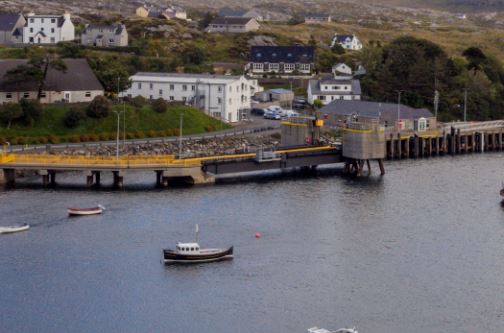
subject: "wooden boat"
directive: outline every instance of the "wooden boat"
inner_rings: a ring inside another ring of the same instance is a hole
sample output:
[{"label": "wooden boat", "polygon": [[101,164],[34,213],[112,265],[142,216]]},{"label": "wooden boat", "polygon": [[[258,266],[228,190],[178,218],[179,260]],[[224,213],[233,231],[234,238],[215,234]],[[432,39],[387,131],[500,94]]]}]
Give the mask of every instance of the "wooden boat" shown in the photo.
[{"label": "wooden boat", "polygon": [[233,258],[233,246],[226,249],[201,249],[198,243],[177,243],[175,250],[167,249],[163,250],[164,260],[164,264],[177,263],[200,263],[231,259]]},{"label": "wooden boat", "polygon": [[28,230],[31,227],[27,224],[19,224],[21,225],[8,226],[0,227],[0,234],[7,234],[20,232]]},{"label": "wooden boat", "polygon": [[98,207],[88,208],[69,208],[67,209],[69,216],[83,216],[101,214],[105,209],[106,208],[101,205],[96,206]]},{"label": "wooden boat", "polygon": [[163,259],[165,264],[178,263],[182,264],[189,263],[201,263],[224,260],[233,258],[233,246],[226,249],[201,249],[198,243],[199,227],[200,226],[196,225],[196,242],[190,243],[177,243],[175,250],[167,249],[163,250]]}]

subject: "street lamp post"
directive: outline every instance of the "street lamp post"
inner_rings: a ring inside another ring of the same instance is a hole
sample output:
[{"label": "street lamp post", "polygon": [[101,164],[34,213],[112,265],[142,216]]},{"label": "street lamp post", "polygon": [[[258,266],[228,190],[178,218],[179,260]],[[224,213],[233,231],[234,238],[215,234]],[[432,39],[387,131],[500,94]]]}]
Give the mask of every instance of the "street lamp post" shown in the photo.
[{"label": "street lamp post", "polygon": [[118,161],[119,157],[119,144],[120,126],[120,112],[116,111],[115,112],[117,115],[117,127],[116,144],[116,158]]},{"label": "street lamp post", "polygon": [[182,155],[182,147],[183,129],[183,113],[181,113],[180,116],[180,121],[179,138],[179,159],[181,159]]}]

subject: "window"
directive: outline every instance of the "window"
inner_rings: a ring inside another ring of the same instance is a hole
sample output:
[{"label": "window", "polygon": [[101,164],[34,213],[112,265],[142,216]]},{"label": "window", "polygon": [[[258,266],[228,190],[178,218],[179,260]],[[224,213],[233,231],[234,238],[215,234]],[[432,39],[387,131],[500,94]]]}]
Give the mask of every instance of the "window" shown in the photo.
[{"label": "window", "polygon": [[174,85],[172,84],[170,84],[169,88],[170,90],[174,90]]},{"label": "window", "polygon": [[23,94],[23,98],[29,98],[30,97],[30,93],[28,92],[24,92]]},{"label": "window", "polygon": [[329,90],[329,87],[328,86],[324,86],[324,90]]},{"label": "window", "polygon": [[46,96],[46,92],[41,92],[40,97],[42,98],[46,98],[47,94]]},{"label": "window", "polygon": [[230,97],[229,99],[229,105],[233,104],[232,103],[232,99]]},{"label": "window", "polygon": [[32,28],[30,28],[30,33],[33,33],[34,29]]},{"label": "window", "polygon": [[30,20],[30,23],[34,23],[34,19],[32,17]]},{"label": "window", "polygon": [[174,96],[169,96],[169,99],[170,101],[174,101]]},{"label": "window", "polygon": [[34,43],[34,38],[32,37],[30,37],[29,40],[30,43]]},{"label": "window", "polygon": [[229,92],[232,92],[232,86],[229,86]]},{"label": "window", "polygon": [[320,96],[320,98],[318,98],[322,101],[325,101],[326,100],[326,96],[322,96],[324,95]]},{"label": "window", "polygon": [[182,88],[183,91],[187,91],[187,85],[183,85]]},{"label": "window", "polygon": [[44,23],[44,18],[42,18],[41,21],[41,23]]},{"label": "window", "polygon": [[149,98],[151,101],[153,99],[153,95],[150,95]]},{"label": "window", "polygon": [[252,66],[253,70],[255,70],[262,71],[263,69],[263,63],[253,63]]},{"label": "window", "polygon": [[51,19],[51,23],[55,23],[57,21],[54,19],[55,18]]},{"label": "window", "polygon": [[85,95],[85,97],[89,97],[87,98],[91,97],[91,92],[86,92]]},{"label": "window", "polygon": [[183,96],[185,97],[182,97],[182,101],[185,102],[187,101],[187,97]]},{"label": "window", "polygon": [[44,31],[44,27],[41,27],[41,31],[43,32]]},{"label": "window", "polygon": [[293,71],[295,68],[295,64],[290,63],[286,63],[285,65],[284,63],[284,71]]},{"label": "window", "polygon": [[217,99],[217,104],[220,104],[218,105],[222,104],[222,100],[219,96]]},{"label": "window", "polygon": [[138,89],[142,89],[142,84],[140,83],[138,83]]},{"label": "window", "polygon": [[12,97],[12,93],[6,93],[6,99],[11,99]]},{"label": "window", "polygon": [[269,66],[269,71],[278,71],[280,66],[279,65],[278,63],[270,63]]},{"label": "window", "polygon": [[159,95],[162,95],[163,94],[163,90],[161,89],[159,89]]},{"label": "window", "polygon": [[56,38],[52,37],[50,38],[50,42],[54,44],[55,43],[55,39]]},{"label": "window", "polygon": [[153,85],[151,82],[149,85],[150,90],[153,90]]},{"label": "window", "polygon": [[192,91],[195,91],[195,85],[192,85],[191,88]]},{"label": "window", "polygon": [[218,92],[221,93],[222,91],[222,87],[220,86],[218,86]]},{"label": "window", "polygon": [[310,64],[300,64],[300,70],[305,71],[310,71],[311,67]]}]

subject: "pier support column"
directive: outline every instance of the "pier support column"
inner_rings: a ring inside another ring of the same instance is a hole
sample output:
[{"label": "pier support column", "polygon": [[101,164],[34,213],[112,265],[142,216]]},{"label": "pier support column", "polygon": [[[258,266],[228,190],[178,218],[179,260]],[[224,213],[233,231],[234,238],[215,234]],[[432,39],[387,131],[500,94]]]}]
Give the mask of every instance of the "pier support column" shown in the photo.
[{"label": "pier support column", "polygon": [[410,157],[410,137],[408,137],[405,142],[405,156],[408,160]]},{"label": "pier support column", "polygon": [[480,133],[480,152],[485,152],[485,143],[486,145],[485,141],[486,141],[485,135],[484,133]]},{"label": "pier support column", "polygon": [[97,187],[101,186],[101,171],[96,171],[94,172],[95,180],[95,184]]},{"label": "pier support column", "polygon": [[398,152],[397,156],[398,154],[398,159],[402,159],[402,142],[400,133],[398,133],[397,138],[398,145],[397,147]]},{"label": "pier support column", "polygon": [[383,160],[381,159],[379,159],[378,162],[380,170],[380,172],[382,176],[385,175],[385,171],[383,163]]},{"label": "pier support column", "polygon": [[[372,173],[371,168],[370,160],[366,160],[368,171],[368,176],[371,176]],[[399,142],[398,140],[399,144],[401,143],[400,139]]]},{"label": "pier support column", "polygon": [[436,136],[435,141],[435,155],[438,156],[440,155],[440,137],[438,136]]},{"label": "pier support column", "polygon": [[13,169],[0,169],[0,185],[14,186],[15,184],[15,170]]},{"label": "pier support column", "polygon": [[39,170],[39,175],[42,176],[42,182],[43,186],[48,186],[50,181],[50,178],[48,170]]},{"label": "pier support column", "polygon": [[159,187],[161,186],[163,171],[159,170],[154,171],[156,172],[156,186]]},{"label": "pier support column", "polygon": [[419,157],[419,137],[415,135],[414,140],[414,157],[415,159]]},{"label": "pier support column", "polygon": [[50,184],[51,186],[55,186],[56,184],[56,172],[53,170],[49,170],[48,174],[49,172]]},{"label": "pier support column", "polygon": [[113,171],[113,184],[114,188],[120,189],[123,188],[123,181],[124,173],[121,171]]}]

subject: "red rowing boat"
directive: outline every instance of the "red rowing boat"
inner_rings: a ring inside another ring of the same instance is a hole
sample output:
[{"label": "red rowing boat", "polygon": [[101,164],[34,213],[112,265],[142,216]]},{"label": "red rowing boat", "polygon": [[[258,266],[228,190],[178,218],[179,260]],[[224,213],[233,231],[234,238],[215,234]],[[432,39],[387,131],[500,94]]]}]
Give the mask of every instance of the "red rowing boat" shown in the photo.
[{"label": "red rowing boat", "polygon": [[98,207],[88,208],[68,208],[67,210],[69,215],[72,216],[79,216],[94,215],[103,213],[104,209],[106,208],[101,205],[96,206]]}]

